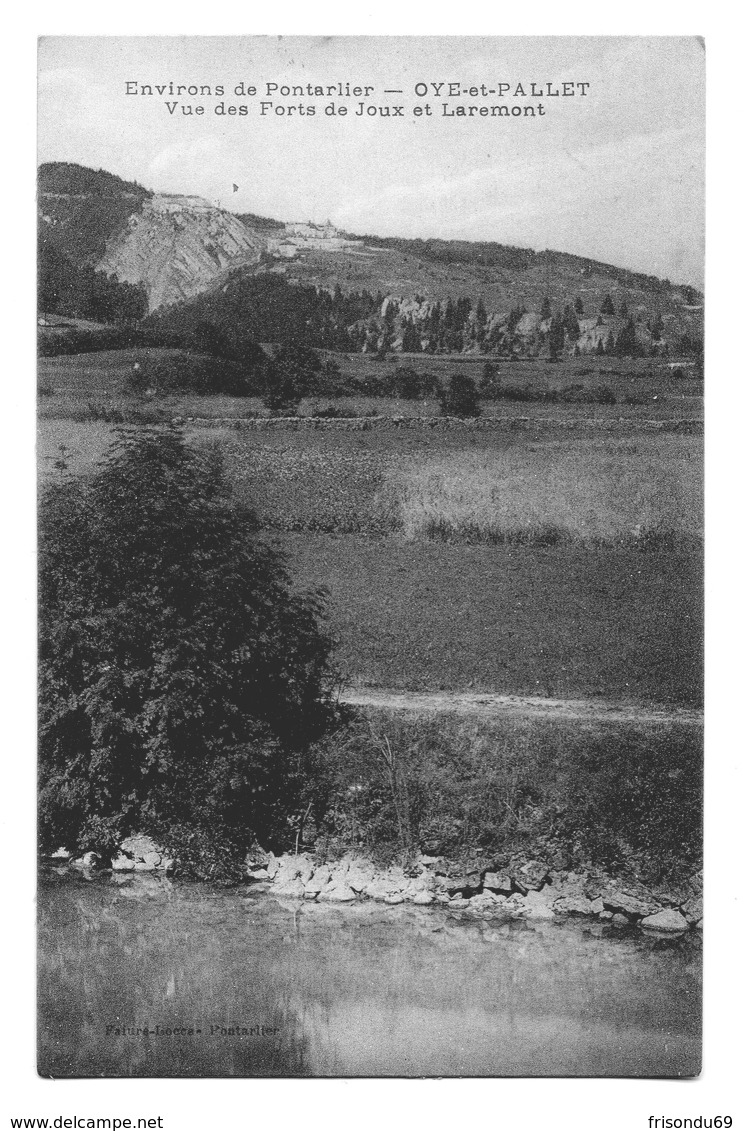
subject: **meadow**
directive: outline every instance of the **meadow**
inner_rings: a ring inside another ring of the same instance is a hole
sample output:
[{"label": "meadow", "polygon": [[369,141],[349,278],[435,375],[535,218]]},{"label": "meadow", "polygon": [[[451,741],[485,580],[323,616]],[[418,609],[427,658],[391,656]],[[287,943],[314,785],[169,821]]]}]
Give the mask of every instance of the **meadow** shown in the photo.
[{"label": "meadow", "polygon": [[361,536],[296,533],[274,536],[287,555],[298,588],[326,587],[330,627],[337,641],[336,661],[341,677],[350,684],[413,690],[473,690],[553,697],[603,697],[615,700],[700,706],[703,694],[703,630],[702,553],[684,548],[592,548],[576,545],[544,547],[520,546],[457,545]]},{"label": "meadow", "polygon": [[444,455],[390,476],[387,487],[407,537],[438,537],[449,541],[549,543],[575,541],[608,543],[647,538],[702,537],[703,499],[698,441],[687,436],[650,437],[642,436],[622,442],[591,439],[514,444],[507,447]]},{"label": "meadow", "polygon": [[454,542],[626,544],[658,539],[699,541],[703,523],[702,450],[698,437],[670,434],[596,438],[590,434],[543,434],[539,439],[520,432],[474,431],[465,425],[459,428],[347,431],[340,429],[251,431],[193,430],[192,436],[221,444],[236,493],[256,509],[265,525],[284,530],[376,535],[399,533],[404,539],[434,539]]},{"label": "meadow", "polygon": [[[683,378],[674,377],[672,364],[665,359],[569,358],[555,365],[543,360],[497,361],[502,386],[531,397],[573,390],[573,400],[563,403],[538,400],[482,400],[482,415],[506,420],[527,417],[538,420],[565,417],[588,420],[700,420],[702,415],[702,388],[692,370],[685,369]],[[81,421],[114,417],[138,422],[176,417],[232,420],[270,415],[258,397],[167,395],[150,400],[133,397],[127,385],[135,364],[156,363],[179,353],[169,349],[146,348],[40,358],[38,363],[39,415],[42,419],[71,418]],[[457,371],[480,380],[486,358],[461,356],[389,355],[383,362],[369,355],[329,355],[339,368],[341,377],[352,379],[360,388],[403,364],[445,382]],[[314,416],[331,408],[343,416],[439,416],[440,409],[435,397],[413,401],[372,396],[305,397],[298,409],[301,416]],[[582,403],[580,398],[610,388],[616,403]]]},{"label": "meadow", "polygon": [[[235,497],[257,513],[269,536],[286,552],[298,587],[325,587],[341,677],[351,683],[415,690],[468,689],[560,696],[603,696],[630,701],[700,704],[702,695],[702,440],[667,413],[668,426],[658,425],[660,410],[640,406],[512,404],[520,418],[438,423],[423,402],[385,401],[385,420],[326,420],[300,427],[288,419],[254,427],[245,398],[191,398],[145,406],[155,419],[181,418],[191,443],[220,447]],[[119,420],[90,411],[90,402],[120,407],[120,417],[142,422],[142,405],[124,389],[133,358],[114,354],[40,359],[39,471],[42,482],[91,471],[104,454]],[[674,402],[694,433],[700,422],[699,382],[673,380],[659,364],[645,377],[632,376],[630,364],[609,360],[623,372],[615,378],[618,396],[641,379]],[[579,358],[563,366],[513,362],[527,382],[554,380],[555,370],[578,369]],[[599,427],[577,410],[622,413],[622,428]],[[422,417],[402,424],[390,418],[402,412]],[[379,368],[370,358],[353,358],[349,364]],[[457,363],[475,373],[482,364],[464,359]],[[445,366],[444,358],[416,363]]]},{"label": "meadow", "polygon": [[288,553],[297,585],[328,587],[331,626],[338,641],[337,658],[343,677],[352,683],[422,690],[470,688],[561,696],[594,695],[628,700],[700,703],[702,694],[702,447],[699,438],[666,434],[617,440],[581,434],[535,441],[522,433],[481,432],[462,429],[411,429],[389,432],[192,430],[199,442],[221,444],[232,487]]}]

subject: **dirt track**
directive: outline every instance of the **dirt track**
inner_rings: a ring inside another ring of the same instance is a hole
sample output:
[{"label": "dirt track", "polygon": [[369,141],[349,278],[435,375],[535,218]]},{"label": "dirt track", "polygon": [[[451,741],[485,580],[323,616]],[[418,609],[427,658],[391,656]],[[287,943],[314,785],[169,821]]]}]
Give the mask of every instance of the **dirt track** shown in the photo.
[{"label": "dirt track", "polygon": [[640,724],[679,723],[703,725],[703,711],[689,708],[626,704],[597,699],[568,699],[528,697],[471,692],[415,692],[381,689],[364,689],[348,688],[341,695],[341,701],[350,705],[382,708],[413,713],[435,713],[458,714],[490,719],[505,715],[550,719],[569,719],[602,722],[620,722]]}]

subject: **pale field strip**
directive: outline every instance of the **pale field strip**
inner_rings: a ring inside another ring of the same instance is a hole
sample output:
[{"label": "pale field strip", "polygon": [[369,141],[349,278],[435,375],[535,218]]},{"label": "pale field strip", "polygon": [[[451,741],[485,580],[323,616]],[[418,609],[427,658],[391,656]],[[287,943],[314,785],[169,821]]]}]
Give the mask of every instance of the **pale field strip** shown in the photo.
[{"label": "pale field strip", "polygon": [[544,719],[571,720],[635,724],[678,724],[703,725],[703,711],[689,708],[638,705],[598,699],[566,699],[473,692],[438,691],[434,692],[415,692],[383,689],[347,688],[338,696],[341,702],[351,706],[382,709],[417,714],[455,714],[490,719],[501,716],[539,717]]}]

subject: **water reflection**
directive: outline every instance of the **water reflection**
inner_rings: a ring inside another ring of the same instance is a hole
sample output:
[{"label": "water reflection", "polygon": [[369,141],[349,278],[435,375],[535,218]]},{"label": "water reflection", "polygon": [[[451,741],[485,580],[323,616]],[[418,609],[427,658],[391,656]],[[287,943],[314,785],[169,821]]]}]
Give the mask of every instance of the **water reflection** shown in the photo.
[{"label": "water reflection", "polygon": [[89,879],[45,873],[39,891],[39,1071],[48,1076],[465,1075],[690,1075],[700,1070],[701,956],[694,935],[670,944],[583,923],[463,923],[442,911],[409,906],[304,904],[139,876]]}]

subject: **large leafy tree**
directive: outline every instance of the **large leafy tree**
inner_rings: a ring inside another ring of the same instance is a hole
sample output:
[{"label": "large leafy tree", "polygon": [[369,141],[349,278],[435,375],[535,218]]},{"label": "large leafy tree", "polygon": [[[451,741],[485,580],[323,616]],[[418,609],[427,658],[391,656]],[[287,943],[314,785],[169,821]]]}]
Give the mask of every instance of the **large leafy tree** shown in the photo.
[{"label": "large leafy tree", "polygon": [[270,844],[291,812],[304,748],[330,724],[331,712],[326,694],[330,641],[322,626],[322,595],[294,595],[283,558],[261,540],[255,518],[231,502],[217,450],[197,451],[187,445],[178,429],[120,432],[105,462],[89,481],[69,479],[50,487],[42,497],[40,531],[40,833],[43,850],[63,844],[72,851],[109,853],[134,829],[152,834],[198,875],[228,871],[254,837]]}]

